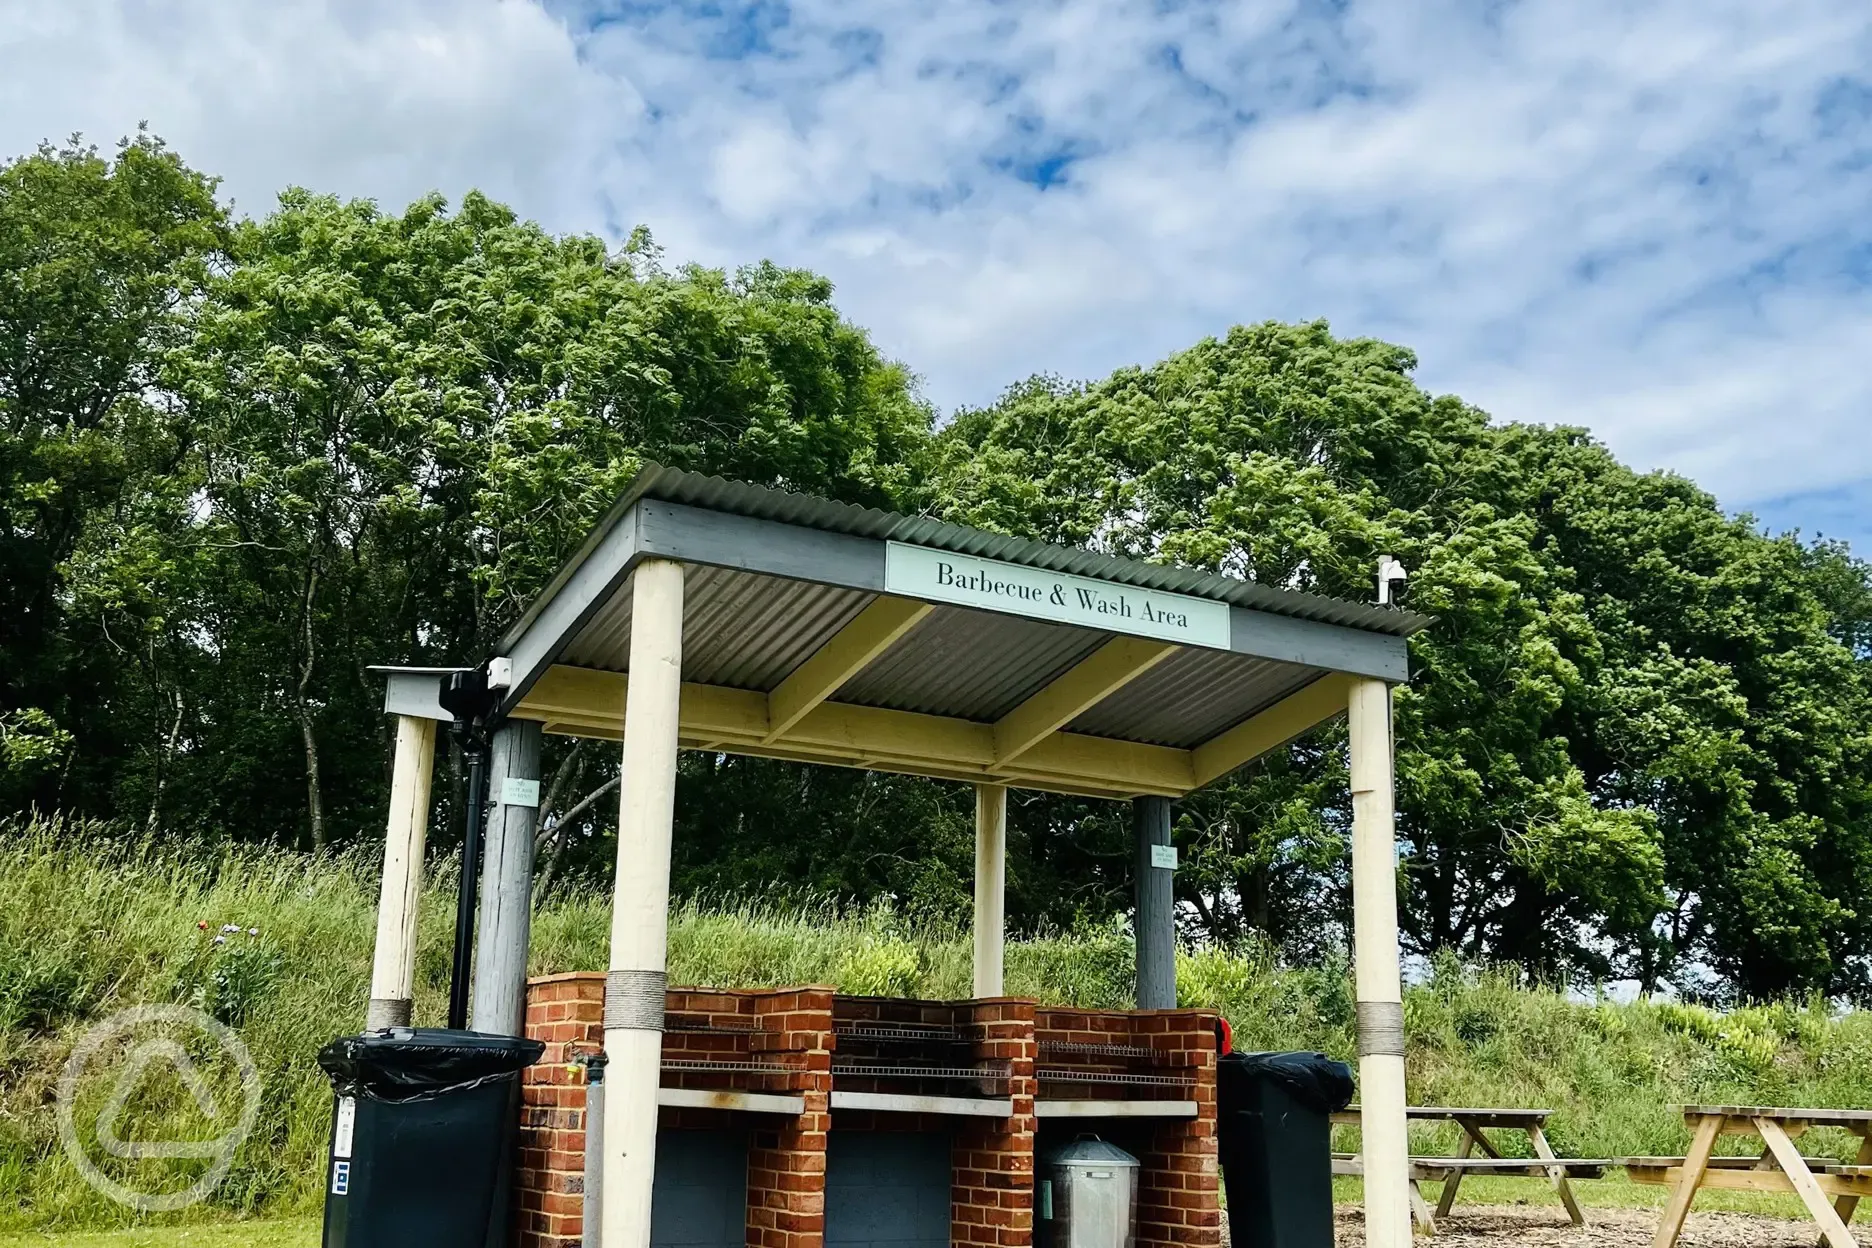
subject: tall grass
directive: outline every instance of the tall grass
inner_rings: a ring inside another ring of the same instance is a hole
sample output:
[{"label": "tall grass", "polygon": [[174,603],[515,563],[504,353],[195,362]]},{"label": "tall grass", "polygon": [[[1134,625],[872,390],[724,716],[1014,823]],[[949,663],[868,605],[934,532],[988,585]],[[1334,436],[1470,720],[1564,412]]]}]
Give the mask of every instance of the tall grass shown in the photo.
[{"label": "tall grass", "polygon": [[[49,821],[0,826],[0,1229],[114,1225],[132,1218],[84,1184],[57,1142],[53,1096],[64,1061],[90,1026],[130,1003],[185,1002],[232,1025],[254,1054],[265,1092],[259,1124],[207,1212],[300,1214],[318,1208],[330,1095],[312,1056],[328,1039],[360,1027],[367,995],[376,898],[375,864],[346,855],[315,860],[271,850],[167,851],[159,843],[113,841],[93,827]],[[1719,1015],[1687,1005],[1591,1003],[1507,973],[1444,962],[1406,994],[1411,1098],[1420,1103],[1551,1107],[1555,1147],[1578,1157],[1680,1152],[1686,1135],[1669,1106],[1700,1102],[1872,1106],[1872,1019],[1805,1003],[1779,1003]],[[741,901],[682,902],[670,921],[672,982],[730,987],[830,982],[845,991],[936,997],[967,996],[971,950],[966,931],[870,909]],[[1233,1022],[1240,1047],[1316,1049],[1353,1060],[1353,995],[1344,967],[1284,969],[1265,949],[1186,949],[1179,958],[1182,1003],[1219,1009]],[[1128,1006],[1133,967],[1130,933],[1117,925],[1013,941],[1007,953],[1008,991],[1052,1004]],[[535,920],[533,972],[601,969],[607,961],[608,899],[575,893],[546,900]],[[416,1016],[438,1024],[445,1010],[453,880],[446,864],[434,868],[421,918]],[[194,1107],[174,1089],[153,1091],[142,1120],[185,1119]],[[1850,1141],[1816,1132],[1804,1146],[1849,1155]],[[1423,1151],[1446,1149],[1455,1141],[1426,1129],[1415,1143]]]}]

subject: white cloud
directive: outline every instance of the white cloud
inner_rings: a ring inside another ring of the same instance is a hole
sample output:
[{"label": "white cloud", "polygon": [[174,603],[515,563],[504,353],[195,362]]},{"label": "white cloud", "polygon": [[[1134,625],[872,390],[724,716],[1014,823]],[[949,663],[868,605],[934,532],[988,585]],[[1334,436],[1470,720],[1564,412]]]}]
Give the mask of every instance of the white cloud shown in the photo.
[{"label": "white cloud", "polygon": [[541,189],[573,188],[582,197],[609,175],[616,143],[638,127],[643,105],[626,83],[583,71],[565,24],[526,0],[453,4],[443,0],[292,0],[282,3],[241,0],[8,0],[0,3],[0,137],[9,153],[77,131],[105,144],[147,120],[199,167],[226,175],[226,188],[248,212],[264,211],[287,184],[375,197],[394,206],[439,187],[456,199],[470,186],[542,211]]},{"label": "white cloud", "polygon": [[108,138],[145,118],[255,210],[288,181],[397,203],[425,190],[481,187],[557,228],[653,228],[673,256],[729,264],[763,256],[824,270],[839,283],[841,306],[923,376],[939,404],[979,402],[1033,370],[1087,376],[1156,357],[1241,320],[1328,317],[1340,332],[1381,335],[1417,348],[1425,384],[1476,400],[1499,416],[1587,424],[1635,463],[1687,471],[1734,507],[1764,504],[1779,523],[1806,523],[1798,496],[1813,494],[1835,531],[1858,503],[1861,549],[1872,543],[1868,281],[1872,281],[1872,11],[1830,0],[1667,0],[1637,8],[1613,0],[1353,1],[1340,11],[1305,0],[1200,3],[800,0],[789,8],[583,0],[422,0],[153,3],[149,0],[0,1],[0,145],[9,150],[77,128]]}]

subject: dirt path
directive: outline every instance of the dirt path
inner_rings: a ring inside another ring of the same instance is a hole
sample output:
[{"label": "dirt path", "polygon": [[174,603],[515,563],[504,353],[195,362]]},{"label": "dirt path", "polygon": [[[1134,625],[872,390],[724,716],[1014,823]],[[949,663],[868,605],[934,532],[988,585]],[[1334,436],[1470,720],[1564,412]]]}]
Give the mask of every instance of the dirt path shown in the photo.
[{"label": "dirt path", "polygon": [[[1418,1244],[1446,1248],[1648,1248],[1658,1225],[1656,1210],[1586,1209],[1589,1226],[1576,1230],[1558,1209],[1479,1206],[1459,1209],[1448,1218],[1440,1221],[1440,1233],[1432,1240],[1418,1239]],[[1814,1224],[1739,1214],[1693,1212],[1679,1244],[1684,1248],[1814,1248],[1819,1236]],[[1363,1248],[1362,1218],[1357,1210],[1340,1209],[1337,1221],[1336,1248]],[[1872,1245],[1872,1228],[1854,1228],[1861,1245]]]}]

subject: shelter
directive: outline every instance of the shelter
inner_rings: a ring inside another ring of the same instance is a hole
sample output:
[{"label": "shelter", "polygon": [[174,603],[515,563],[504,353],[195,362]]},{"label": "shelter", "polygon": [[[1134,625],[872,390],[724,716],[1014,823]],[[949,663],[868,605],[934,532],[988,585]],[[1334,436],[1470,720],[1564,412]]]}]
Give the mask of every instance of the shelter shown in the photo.
[{"label": "shelter", "polygon": [[[1428,621],[1395,608],[1344,602],[647,465],[485,665],[498,699],[473,1016],[477,1029],[519,1032],[541,732],[623,739],[619,848],[604,1026],[610,1070],[605,1122],[604,1242],[611,1248],[648,1244],[676,758],[684,747],[920,775],[974,785],[977,816],[974,992],[1001,995],[1006,794],[1009,786],[1134,802],[1138,844],[1139,1006],[1175,1004],[1170,802],[1343,713],[1350,717],[1355,939],[1368,1239],[1377,1248],[1409,1244],[1402,1015],[1397,942],[1390,688],[1408,677],[1406,637]],[[370,1025],[406,1022],[436,720],[446,721],[434,672],[392,672],[385,705],[399,720]]]}]

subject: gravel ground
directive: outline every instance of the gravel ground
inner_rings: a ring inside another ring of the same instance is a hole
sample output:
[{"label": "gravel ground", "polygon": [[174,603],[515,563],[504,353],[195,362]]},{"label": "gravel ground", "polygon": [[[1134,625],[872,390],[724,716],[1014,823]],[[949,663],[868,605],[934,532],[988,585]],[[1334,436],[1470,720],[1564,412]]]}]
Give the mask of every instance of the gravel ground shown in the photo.
[{"label": "gravel ground", "polygon": [[[1510,1245],[1538,1248],[1649,1248],[1657,1227],[1658,1212],[1650,1210],[1586,1209],[1588,1227],[1575,1229],[1558,1209],[1478,1206],[1459,1208],[1439,1224],[1439,1234],[1430,1240],[1419,1238],[1418,1244],[1446,1248],[1506,1248]],[[1819,1232],[1811,1222],[1782,1220],[1743,1214],[1693,1212],[1679,1241],[1681,1248],[1815,1248]],[[1364,1241],[1362,1219],[1357,1210],[1339,1210],[1336,1240],[1338,1248],[1362,1248]],[[1872,1245],[1872,1228],[1854,1228],[1860,1245]]]}]

